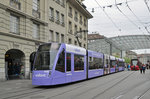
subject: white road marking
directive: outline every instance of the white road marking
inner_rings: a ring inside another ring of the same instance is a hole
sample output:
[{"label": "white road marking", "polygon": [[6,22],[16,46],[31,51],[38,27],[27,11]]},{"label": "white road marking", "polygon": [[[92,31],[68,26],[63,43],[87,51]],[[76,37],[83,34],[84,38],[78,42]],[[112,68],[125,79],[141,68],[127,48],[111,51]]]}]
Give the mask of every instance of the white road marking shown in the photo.
[{"label": "white road marking", "polygon": [[122,97],[124,95],[121,95],[117,97],[114,99],[118,99]]},{"label": "white road marking", "polygon": [[132,99],[138,99],[139,97],[140,96],[136,96]]},{"label": "white road marking", "polygon": [[124,95],[119,95],[119,96],[111,98],[112,99],[118,99],[122,97]]}]

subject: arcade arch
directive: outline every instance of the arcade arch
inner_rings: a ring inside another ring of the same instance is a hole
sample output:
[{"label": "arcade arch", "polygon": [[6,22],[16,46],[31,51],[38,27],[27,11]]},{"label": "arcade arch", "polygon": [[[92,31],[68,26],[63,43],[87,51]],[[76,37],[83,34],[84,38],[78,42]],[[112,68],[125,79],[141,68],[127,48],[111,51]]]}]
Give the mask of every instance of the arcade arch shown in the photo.
[{"label": "arcade arch", "polygon": [[24,52],[20,51],[22,50],[15,49],[12,49],[8,50],[5,54],[5,60],[6,66],[5,64],[6,68],[5,66],[6,70],[6,77],[8,80],[15,79],[19,79],[24,78],[25,72],[25,56]]}]

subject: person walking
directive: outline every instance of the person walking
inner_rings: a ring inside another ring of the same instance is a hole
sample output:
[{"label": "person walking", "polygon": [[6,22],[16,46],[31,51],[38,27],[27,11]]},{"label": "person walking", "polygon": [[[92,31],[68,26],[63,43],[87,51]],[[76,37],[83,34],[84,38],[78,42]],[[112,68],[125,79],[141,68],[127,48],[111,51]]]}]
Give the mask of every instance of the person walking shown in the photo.
[{"label": "person walking", "polygon": [[146,67],[143,63],[142,68],[142,70],[145,75],[145,71]]},{"label": "person walking", "polygon": [[130,64],[127,65],[128,71],[130,70]]},{"label": "person walking", "polygon": [[139,65],[141,75],[143,70],[142,69],[142,64],[140,63]]}]

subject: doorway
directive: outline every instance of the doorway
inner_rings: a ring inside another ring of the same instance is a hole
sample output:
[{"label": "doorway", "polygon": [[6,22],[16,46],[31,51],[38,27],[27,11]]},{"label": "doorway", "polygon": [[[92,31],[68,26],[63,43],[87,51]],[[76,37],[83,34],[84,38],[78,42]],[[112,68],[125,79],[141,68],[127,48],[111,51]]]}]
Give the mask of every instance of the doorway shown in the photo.
[{"label": "doorway", "polygon": [[20,79],[24,78],[25,74],[25,54],[21,51],[17,49],[10,49],[12,50],[8,50],[5,55],[5,63],[6,67],[5,65],[6,71],[6,79],[10,80],[13,79]]}]

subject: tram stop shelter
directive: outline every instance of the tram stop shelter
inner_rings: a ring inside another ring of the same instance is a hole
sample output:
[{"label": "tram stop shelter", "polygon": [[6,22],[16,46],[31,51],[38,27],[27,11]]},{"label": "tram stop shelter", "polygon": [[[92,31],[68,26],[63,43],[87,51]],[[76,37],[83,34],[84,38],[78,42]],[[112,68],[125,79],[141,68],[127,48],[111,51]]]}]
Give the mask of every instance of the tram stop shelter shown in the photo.
[{"label": "tram stop shelter", "polygon": [[103,36],[99,37],[101,36],[97,37],[99,36],[96,34],[98,36],[93,36],[93,37],[90,36],[94,34],[90,34],[89,36],[88,34],[88,49],[91,50],[97,51],[99,52],[103,52],[103,53],[112,55],[113,52],[117,52],[115,53],[119,52],[122,53],[122,51],[138,50],[139,49],[150,49],[150,35],[131,35],[119,36],[108,38],[107,38]]}]

